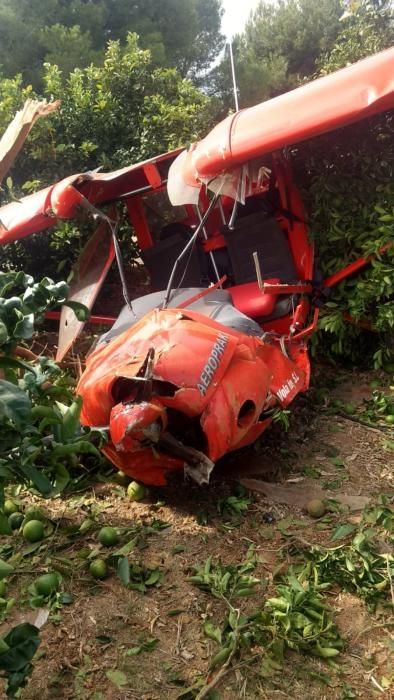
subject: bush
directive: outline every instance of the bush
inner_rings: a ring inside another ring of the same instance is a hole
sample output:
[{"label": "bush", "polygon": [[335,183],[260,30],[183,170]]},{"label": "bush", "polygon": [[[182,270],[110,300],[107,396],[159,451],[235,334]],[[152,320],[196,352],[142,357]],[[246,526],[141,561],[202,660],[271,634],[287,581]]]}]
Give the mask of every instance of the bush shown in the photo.
[{"label": "bush", "polygon": [[[370,363],[373,357],[376,366],[388,363],[393,355],[387,341],[394,328],[394,246],[381,255],[377,252],[385,245],[394,240],[394,116],[392,111],[317,138],[300,146],[296,151],[297,176],[302,183],[310,219],[311,234],[315,239],[321,267],[326,275],[330,275],[360,256],[378,253],[371,265],[334,288],[320,318],[317,351],[326,356]],[[354,3],[354,12],[348,11],[343,18],[344,27],[331,51],[320,58],[317,78],[392,45],[394,40],[391,4],[384,1],[379,3],[368,2]],[[370,333],[346,321],[343,314],[348,314],[363,326],[369,326],[374,332]]]},{"label": "bush", "polygon": [[[67,285],[63,282],[55,284],[47,278],[38,283],[23,273],[0,273],[0,365],[2,373],[0,381],[0,531],[7,527],[6,517],[1,513],[1,507],[4,501],[4,487],[8,481],[24,484],[35,489],[45,496],[59,494],[70,482],[70,470],[79,465],[82,455],[92,455],[100,460],[100,454],[92,441],[95,436],[93,431],[83,430],[78,423],[82,400],[74,397],[69,385],[69,379],[51,359],[41,356],[32,362],[19,358],[27,354],[17,346],[32,338],[36,324],[46,310],[65,302],[68,290]],[[80,305],[73,305],[80,319],[86,310]]]}]

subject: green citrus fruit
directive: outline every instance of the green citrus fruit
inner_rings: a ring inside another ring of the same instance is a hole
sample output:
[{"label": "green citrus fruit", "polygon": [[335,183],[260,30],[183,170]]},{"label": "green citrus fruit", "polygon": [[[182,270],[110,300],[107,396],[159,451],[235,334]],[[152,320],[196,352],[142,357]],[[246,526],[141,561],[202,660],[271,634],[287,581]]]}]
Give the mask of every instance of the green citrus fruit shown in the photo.
[{"label": "green citrus fruit", "polygon": [[108,571],[107,566],[104,560],[100,559],[94,559],[90,565],[89,570],[92,576],[96,579],[104,579],[107,575]]},{"label": "green citrus fruit", "polygon": [[372,380],[369,385],[372,390],[375,390],[379,388],[380,386],[380,382],[377,380]]},{"label": "green citrus fruit", "polygon": [[343,405],[343,411],[349,415],[353,415],[355,413],[355,409],[354,405],[350,403],[347,403]]},{"label": "green citrus fruit", "polygon": [[3,510],[4,514],[8,516],[14,513],[19,511],[19,508],[17,504],[13,501],[9,499],[6,499],[4,503]]},{"label": "green citrus fruit", "polygon": [[119,539],[117,531],[113,527],[107,526],[101,529],[98,534],[98,541],[103,545],[109,547],[113,546],[117,544]]},{"label": "green citrus fruit", "polygon": [[386,415],[385,418],[386,423],[391,424],[389,425],[394,425],[394,414],[390,414],[392,415]]},{"label": "green citrus fruit", "polygon": [[127,491],[127,495],[130,500],[134,501],[138,501],[142,500],[145,496],[145,487],[141,484],[133,480],[128,486]]},{"label": "green citrus fruit", "polygon": [[326,510],[325,504],[319,499],[311,499],[306,506],[307,511],[310,516],[314,518],[320,518],[325,514]]},{"label": "green citrus fruit", "polygon": [[25,523],[32,520],[37,520],[44,521],[45,517],[41,510],[36,506],[31,506],[26,509],[24,516],[24,519]]},{"label": "green citrus fruit", "polygon": [[337,408],[341,408],[343,404],[342,400],[340,399],[334,399],[332,402],[333,407]]},{"label": "green citrus fruit", "polygon": [[43,523],[39,520],[30,520],[24,525],[23,530],[23,535],[26,540],[32,543],[40,541],[44,538],[44,527]]},{"label": "green citrus fruit", "polygon": [[127,487],[130,482],[130,477],[129,477],[122,471],[117,471],[119,472],[115,473],[113,478],[114,482],[121,486],[126,487]]},{"label": "green citrus fruit", "polygon": [[18,512],[14,512],[9,516],[8,521],[10,526],[12,530],[19,529],[24,521],[24,517],[22,513]]},{"label": "green citrus fruit", "polygon": [[5,581],[1,579],[0,584],[0,597],[4,598],[6,594],[7,589],[7,585]]},{"label": "green citrus fruit", "polygon": [[35,587],[38,594],[44,596],[49,596],[53,592],[59,587],[60,581],[58,574],[54,572],[50,572],[52,573],[45,574],[39,577],[35,582]]}]

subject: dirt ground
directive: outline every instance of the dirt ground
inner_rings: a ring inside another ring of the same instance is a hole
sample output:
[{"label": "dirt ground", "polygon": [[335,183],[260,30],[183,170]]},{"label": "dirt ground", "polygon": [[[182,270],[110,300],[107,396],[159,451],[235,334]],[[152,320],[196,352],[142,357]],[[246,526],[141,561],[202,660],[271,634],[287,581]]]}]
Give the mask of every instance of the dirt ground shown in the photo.
[{"label": "dirt ground", "polygon": [[[387,433],[358,424],[350,417],[328,413],[323,391],[316,400],[316,391],[296,403],[288,434],[275,426],[255,448],[236,455],[217,467],[210,488],[200,488],[189,483],[176,483],[164,489],[152,489],[142,503],[128,501],[124,488],[106,481],[94,483],[89,490],[48,502],[21,494],[22,503],[39,503],[56,526],[42,546],[25,557],[21,575],[13,577],[8,590],[18,600],[7,620],[0,627],[0,635],[16,622],[36,620],[37,610],[28,609],[28,587],[37,575],[56,566],[63,574],[62,588],[73,595],[72,603],[51,611],[41,630],[42,642],[37,653],[31,678],[20,696],[24,700],[172,700],[195,697],[184,692],[199,679],[210,680],[209,662],[216,644],[204,636],[201,625],[208,616],[220,621],[224,615],[223,603],[192,585],[189,580],[195,566],[211,556],[228,564],[244,561],[251,544],[259,560],[254,575],[262,579],[254,596],[242,605],[244,610],[259,606],[272,590],[274,569],[288,563],[288,539],[299,538],[305,543],[329,544],[333,530],[340,522],[359,522],[359,512],[335,513],[323,523],[311,519],[301,507],[272,501],[254,491],[247,512],[235,523],[219,510],[222,500],[235,492],[239,479],[251,477],[309,491],[318,484],[334,498],[339,494],[366,496],[374,503],[380,493],[394,494],[394,456]],[[258,654],[250,661],[236,658],[210,696],[211,700],[291,698],[295,700],[337,700],[391,698],[389,686],[394,687],[394,618],[389,609],[372,614],[358,597],[334,588],[328,593],[346,647],[334,665],[293,652],[287,653],[283,670],[266,679],[259,674]],[[111,552],[97,544],[97,528],[104,524],[120,528],[121,543],[129,541],[128,527],[153,524],[153,529],[130,554],[129,560],[163,572],[162,584],[151,588],[144,594],[125,588],[114,571],[102,583],[91,579],[85,557],[95,551],[105,559]],[[370,395],[370,375],[355,374],[332,390],[337,397],[356,404]],[[154,638],[153,650],[130,654],[130,650]],[[74,530],[88,518],[94,523],[84,535]],[[16,550],[21,536],[13,535]],[[320,378],[329,370],[320,368]]]}]

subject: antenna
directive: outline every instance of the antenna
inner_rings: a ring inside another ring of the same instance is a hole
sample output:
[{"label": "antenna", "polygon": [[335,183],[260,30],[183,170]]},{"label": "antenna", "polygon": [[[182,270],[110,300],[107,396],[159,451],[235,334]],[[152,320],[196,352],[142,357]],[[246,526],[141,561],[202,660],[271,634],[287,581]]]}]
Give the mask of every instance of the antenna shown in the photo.
[{"label": "antenna", "polygon": [[230,54],[231,69],[232,75],[233,87],[235,106],[235,108],[237,112],[239,111],[238,92],[237,88],[235,72],[234,61],[232,46],[232,42],[231,38],[228,42]]}]

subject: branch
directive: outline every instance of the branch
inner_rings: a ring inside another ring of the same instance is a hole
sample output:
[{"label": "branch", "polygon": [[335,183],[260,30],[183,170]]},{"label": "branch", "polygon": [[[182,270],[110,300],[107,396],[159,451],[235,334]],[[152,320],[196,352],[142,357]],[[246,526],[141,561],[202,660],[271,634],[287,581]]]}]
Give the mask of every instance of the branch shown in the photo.
[{"label": "branch", "polygon": [[15,116],[11,122],[0,140],[0,184],[13,164],[16,157],[23,146],[32,127],[37,120],[41,117],[46,116],[57,110],[60,105],[60,100],[48,104],[46,100],[39,101],[28,99],[21,110]]}]

